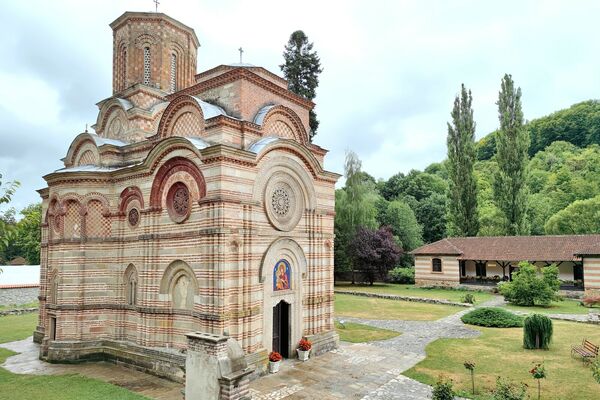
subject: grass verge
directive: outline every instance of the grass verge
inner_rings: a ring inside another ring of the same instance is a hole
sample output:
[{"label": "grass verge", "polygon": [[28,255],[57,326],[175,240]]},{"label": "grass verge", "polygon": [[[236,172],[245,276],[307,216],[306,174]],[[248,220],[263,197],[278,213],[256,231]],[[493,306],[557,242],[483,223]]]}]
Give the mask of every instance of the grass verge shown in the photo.
[{"label": "grass verge", "polygon": [[38,320],[38,313],[25,313],[27,314],[6,316],[0,317],[0,343],[10,342],[24,339],[32,335]]},{"label": "grass verge", "polygon": [[562,301],[554,302],[548,307],[537,306],[529,307],[518,306],[510,304],[505,305],[506,308],[514,311],[518,311],[530,313],[560,314],[588,314],[589,308],[585,307],[581,305],[579,300],[566,299]]},{"label": "grass verge", "polygon": [[405,320],[436,320],[453,314],[462,310],[463,307],[434,304],[373,298],[341,294],[335,294],[335,312],[337,316],[343,316],[368,319],[375,319],[386,320],[390,319]]},{"label": "grass verge", "polygon": [[446,300],[456,302],[460,302],[465,293],[470,293],[474,295],[476,300],[476,305],[488,300],[492,299],[494,295],[490,293],[477,291],[452,289],[434,288],[423,288],[408,284],[394,284],[376,283],[372,286],[359,284],[352,285],[348,283],[338,283],[335,287],[336,290],[343,290],[367,292],[381,294],[387,294],[416,297]]},{"label": "grass verge", "polygon": [[489,391],[495,387],[496,376],[502,376],[514,382],[525,382],[529,387],[529,393],[533,398],[537,398],[537,385],[528,372],[536,362],[544,362],[548,377],[542,381],[542,398],[549,400],[569,399],[574,400],[584,400],[597,398],[600,387],[593,379],[589,367],[583,365],[581,361],[570,356],[571,345],[581,343],[582,338],[587,338],[594,343],[600,343],[600,330],[597,326],[558,321],[554,321],[554,337],[549,350],[524,350],[522,346],[522,328],[475,328],[482,332],[481,337],[474,339],[440,339],[427,346],[427,358],[405,373],[407,376],[428,384],[433,384],[439,376],[443,375],[453,380],[457,389],[470,393],[471,384],[469,372],[465,369],[463,363],[468,360],[476,363],[475,372],[477,394],[474,399],[489,399]]},{"label": "grass verge", "polygon": [[345,322],[343,325],[336,321],[335,324],[336,331],[339,335],[342,341],[354,343],[360,343],[384,340],[390,339],[400,335],[400,333],[395,331],[373,327],[367,325],[349,322]]},{"label": "grass verge", "polygon": [[[108,399],[129,400],[143,400],[148,398],[129,391],[123,388],[98,380],[75,374],[57,375],[28,375],[14,374],[0,367],[0,400],[104,400]],[[0,317],[0,343],[4,343],[23,339],[31,335],[37,322],[37,313]],[[9,350],[0,348],[0,366],[8,357],[17,354]]]}]

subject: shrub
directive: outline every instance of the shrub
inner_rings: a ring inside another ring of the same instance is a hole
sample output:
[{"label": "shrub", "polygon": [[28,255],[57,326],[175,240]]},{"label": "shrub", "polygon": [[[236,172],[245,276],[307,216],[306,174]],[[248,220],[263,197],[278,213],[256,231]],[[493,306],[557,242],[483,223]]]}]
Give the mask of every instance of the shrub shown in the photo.
[{"label": "shrub", "polygon": [[494,400],[521,400],[526,399],[526,385],[522,383],[518,385],[512,383],[502,378],[498,377],[496,381],[496,389],[494,390],[493,397]]},{"label": "shrub", "polygon": [[591,369],[593,378],[600,384],[600,358],[597,358],[596,360],[591,363]]},{"label": "shrub", "polygon": [[523,321],[522,317],[516,315],[506,310],[495,307],[482,307],[471,311],[462,316],[461,319],[464,323],[474,325],[489,327],[498,327],[502,328],[515,327],[519,327],[523,326]]},{"label": "shrub", "polygon": [[453,400],[455,397],[455,393],[453,389],[453,382],[450,380],[444,379],[440,377],[433,387],[432,394],[432,400]]},{"label": "shrub", "polygon": [[269,361],[272,362],[277,362],[282,360],[282,357],[280,353],[273,351],[269,354]]},{"label": "shrub", "polygon": [[524,325],[524,335],[523,344],[525,349],[548,349],[552,338],[553,331],[553,327],[551,319],[545,315],[537,314],[531,314],[525,318]]},{"label": "shrub", "polygon": [[388,273],[388,280],[393,283],[406,284],[415,284],[415,268],[413,267],[403,268],[405,267],[397,267],[393,269]]},{"label": "shrub", "polygon": [[520,262],[519,269],[513,276],[512,282],[505,282],[499,285],[499,291],[505,298],[505,300],[516,305],[525,306],[533,306],[537,305],[544,306],[549,306],[553,301],[562,299],[558,296],[558,292],[560,285],[558,267],[554,265],[543,267],[541,277],[537,272],[537,268],[533,265],[527,262]]},{"label": "shrub", "polygon": [[474,295],[471,293],[465,293],[461,298],[461,302],[470,304],[474,304],[476,300],[475,299]]},{"label": "shrub", "polygon": [[302,351],[307,351],[311,349],[312,347],[312,343],[308,340],[304,338],[303,338],[299,341],[298,348]]}]

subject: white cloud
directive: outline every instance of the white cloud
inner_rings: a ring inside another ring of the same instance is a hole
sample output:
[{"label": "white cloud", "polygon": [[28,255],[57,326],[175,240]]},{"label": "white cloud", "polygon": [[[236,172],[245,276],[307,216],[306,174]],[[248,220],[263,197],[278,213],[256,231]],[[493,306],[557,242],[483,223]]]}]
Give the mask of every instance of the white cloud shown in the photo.
[{"label": "white cloud", "polygon": [[[302,28],[314,43],[324,66],[316,101],[321,125],[315,142],[331,150],[325,167],[341,173],[345,148],[352,148],[363,160],[364,169],[376,177],[386,178],[398,172],[424,167],[445,157],[446,126],[453,100],[463,81],[473,92],[478,138],[497,128],[496,98],[502,74],[511,73],[523,90],[524,113],[529,120],[596,96],[600,93],[600,41],[596,40],[600,3],[593,1],[507,1],[494,3],[471,0],[455,1],[326,1],[308,0],[300,2],[226,0],[209,2],[162,0],[159,9],[195,29],[202,45],[198,54],[199,70],[238,60],[237,47],[245,47],[244,60],[278,73],[283,47],[292,31]],[[112,36],[108,24],[126,10],[149,11],[155,7],[151,0],[33,1],[5,3],[0,19],[0,88],[0,171],[24,183],[16,197],[20,206],[38,200],[35,191],[43,182],[39,177],[57,167],[71,140],[83,129],[85,123],[94,123],[97,110],[94,104],[111,94]],[[24,106],[36,112],[24,112]]]}]

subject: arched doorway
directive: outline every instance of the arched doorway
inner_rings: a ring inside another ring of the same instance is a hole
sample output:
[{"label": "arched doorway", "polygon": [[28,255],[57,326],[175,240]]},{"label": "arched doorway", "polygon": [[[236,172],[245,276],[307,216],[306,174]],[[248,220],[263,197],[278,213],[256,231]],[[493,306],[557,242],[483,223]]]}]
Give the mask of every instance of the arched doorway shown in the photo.
[{"label": "arched doorway", "polygon": [[273,324],[272,347],[273,351],[279,352],[284,358],[289,358],[290,338],[290,311],[291,305],[283,300],[273,307]]}]

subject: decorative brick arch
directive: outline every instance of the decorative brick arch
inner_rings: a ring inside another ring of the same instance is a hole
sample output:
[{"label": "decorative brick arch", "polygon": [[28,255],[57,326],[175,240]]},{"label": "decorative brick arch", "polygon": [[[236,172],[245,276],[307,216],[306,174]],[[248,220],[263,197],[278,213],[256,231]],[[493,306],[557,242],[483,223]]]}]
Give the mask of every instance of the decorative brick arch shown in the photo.
[{"label": "decorative brick arch", "polygon": [[[296,113],[291,109],[282,105],[272,106],[264,116],[261,130],[265,134],[275,134],[281,137],[290,139],[289,135],[293,133],[293,139],[303,144],[307,144],[309,142],[309,138],[302,122]],[[290,128],[291,132],[287,133]]]},{"label": "decorative brick arch", "polygon": [[102,205],[102,216],[107,217],[111,216],[109,202],[103,194],[96,192],[92,192],[87,194],[83,197],[82,202],[84,205],[82,209],[82,212],[84,215],[87,214],[88,208],[87,210],[88,204],[92,201],[99,201]]},{"label": "decorative brick arch", "polygon": [[125,215],[128,206],[131,201],[136,200],[139,202],[141,208],[144,208],[144,201],[142,193],[138,186],[131,186],[126,188],[122,191],[120,195],[119,206],[119,211],[118,209],[120,215]]},{"label": "decorative brick arch", "polygon": [[92,136],[87,133],[83,133],[78,135],[71,144],[65,158],[65,166],[69,167],[90,164],[99,164],[101,159],[97,146]]},{"label": "decorative brick arch", "polygon": [[200,136],[204,131],[204,115],[200,106],[194,98],[188,95],[181,95],[171,101],[163,113],[158,126],[156,135],[151,138],[156,139],[161,139],[172,136]]},{"label": "decorative brick arch", "polygon": [[[182,309],[193,309],[194,302],[194,298],[198,293],[199,287],[197,278],[192,268],[185,262],[181,260],[175,260],[166,268],[161,280],[159,292],[160,294],[167,295],[172,307]],[[181,293],[177,293],[178,289],[180,292],[179,283],[183,277],[188,282],[187,291],[184,295],[185,299],[182,298]],[[180,304],[176,304],[179,296]]]},{"label": "decorative brick arch", "polygon": [[193,178],[197,186],[197,189],[200,199],[206,195],[206,185],[204,177],[202,173],[195,163],[183,157],[175,157],[170,159],[161,166],[155,176],[152,187],[150,197],[150,208],[157,210],[162,209],[162,198],[168,178],[179,172],[185,172]]},{"label": "decorative brick arch", "polygon": [[[126,111],[118,99],[112,99],[103,106],[98,115],[96,126],[96,132],[104,137],[108,137],[122,134],[123,132],[127,131],[129,122],[127,116]],[[122,129],[114,135],[110,132],[108,132],[109,126],[115,119],[118,119],[122,125]]]}]

